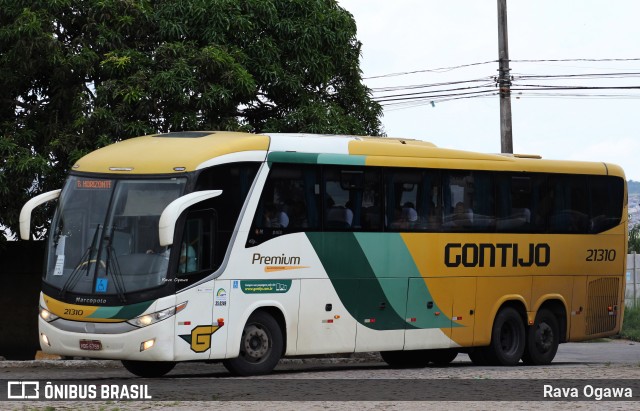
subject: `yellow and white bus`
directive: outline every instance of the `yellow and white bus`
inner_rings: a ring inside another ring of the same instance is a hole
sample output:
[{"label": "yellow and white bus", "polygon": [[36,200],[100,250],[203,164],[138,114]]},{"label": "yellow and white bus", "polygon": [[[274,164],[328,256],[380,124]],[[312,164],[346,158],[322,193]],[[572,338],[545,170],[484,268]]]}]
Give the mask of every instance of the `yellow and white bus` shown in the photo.
[{"label": "yellow and white bus", "polygon": [[283,356],[380,351],[384,360],[392,366],[407,367],[450,363],[459,352],[466,352],[476,364],[547,364],[553,360],[559,343],[616,335],[622,324],[627,236],[627,192],[623,169],[613,164],[545,160],[531,156],[490,155],[438,148],[429,143],[404,139],[298,134],[250,134],[226,132],[180,132],[132,138],[92,152],[75,163],[62,190],[41,194],[24,205],[21,215],[21,237],[28,240],[31,210],[41,203],[59,198],[48,236],[48,252],[40,299],[39,338],[44,353],[121,360],[127,369],[138,376],[162,376],[180,361],[221,361],[233,373],[241,375],[269,373]]}]

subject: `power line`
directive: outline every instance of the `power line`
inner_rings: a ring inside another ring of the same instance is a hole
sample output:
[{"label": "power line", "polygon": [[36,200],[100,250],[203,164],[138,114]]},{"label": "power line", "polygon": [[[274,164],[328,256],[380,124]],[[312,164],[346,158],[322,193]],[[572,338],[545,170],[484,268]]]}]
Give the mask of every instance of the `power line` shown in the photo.
[{"label": "power line", "polygon": [[493,79],[491,77],[486,77],[482,78],[469,80],[456,81],[436,83],[401,86],[385,87],[371,88],[370,90],[375,93],[379,93],[395,91],[415,89],[424,88],[455,85],[462,84],[480,82],[486,82]]},{"label": "power line", "polygon": [[[605,80],[627,80],[640,77],[640,72],[627,70],[623,72],[618,72],[567,74],[541,74],[513,73],[511,77],[513,91],[517,98],[552,98],[635,99],[640,98],[640,94],[633,94],[636,90],[640,90],[640,85],[620,85],[592,86],[584,84],[574,85],[555,85],[547,83],[562,80],[580,80],[584,81]],[[382,105],[388,110],[396,110],[438,103],[455,100],[477,98],[492,98],[498,94],[496,75],[479,78],[475,78],[464,80],[398,86],[380,87],[371,89],[373,99]],[[640,58],[608,59],[550,59],[510,60],[514,62],[554,62],[579,61],[600,62],[623,61],[640,61]],[[378,78],[398,76],[423,72],[437,72],[453,70],[459,68],[492,63],[497,61],[489,61],[435,69],[429,69],[383,75],[368,78]],[[536,79],[540,83],[528,84]],[[629,93],[619,93],[625,90]]]},{"label": "power line", "polygon": [[617,62],[636,61],[640,61],[640,58],[575,58],[571,59],[513,59],[509,61],[512,62],[520,63],[524,62],[530,63],[553,62]]},{"label": "power line", "polygon": [[371,79],[391,77],[413,74],[427,72],[446,72],[451,71],[457,69],[481,65],[492,63],[496,63],[498,60],[490,60],[492,61],[479,62],[466,64],[462,65],[438,68],[432,69],[427,69],[412,71],[395,73],[391,73],[382,75],[367,77],[363,77],[363,79]]}]

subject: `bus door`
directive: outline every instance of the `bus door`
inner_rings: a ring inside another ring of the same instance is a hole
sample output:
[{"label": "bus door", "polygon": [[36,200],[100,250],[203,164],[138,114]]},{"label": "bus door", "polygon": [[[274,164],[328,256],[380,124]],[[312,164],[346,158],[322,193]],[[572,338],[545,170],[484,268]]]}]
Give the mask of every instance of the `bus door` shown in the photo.
[{"label": "bus door", "polygon": [[184,289],[188,284],[196,282],[210,274],[216,265],[217,214],[211,209],[187,211],[181,242],[174,245],[179,255],[176,275],[173,279],[177,292],[177,303],[187,302],[186,307],[176,315],[176,327],[175,356],[177,360],[215,359],[224,358],[226,353],[227,327],[225,327],[228,317],[230,281],[212,280]]}]

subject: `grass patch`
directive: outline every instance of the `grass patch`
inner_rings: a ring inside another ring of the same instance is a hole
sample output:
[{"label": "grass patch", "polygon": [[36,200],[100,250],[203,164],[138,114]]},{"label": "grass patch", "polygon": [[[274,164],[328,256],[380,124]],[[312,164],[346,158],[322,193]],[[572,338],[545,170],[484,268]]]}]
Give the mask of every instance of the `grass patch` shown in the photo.
[{"label": "grass patch", "polygon": [[640,300],[636,306],[637,307],[625,307],[625,310],[623,324],[620,334],[623,338],[629,339],[635,341],[640,341]]}]

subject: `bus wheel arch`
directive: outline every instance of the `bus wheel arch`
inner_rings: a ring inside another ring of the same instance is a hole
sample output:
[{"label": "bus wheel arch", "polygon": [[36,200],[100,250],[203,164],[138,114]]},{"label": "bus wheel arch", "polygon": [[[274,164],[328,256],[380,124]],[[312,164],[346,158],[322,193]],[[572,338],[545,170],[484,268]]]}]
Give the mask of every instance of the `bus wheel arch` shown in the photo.
[{"label": "bus wheel arch", "polygon": [[284,317],[279,309],[272,307],[262,307],[252,312],[243,326],[240,342],[239,353],[237,357],[224,360],[223,364],[232,374],[243,376],[268,374],[272,371],[284,354],[286,345],[286,329]]}]

